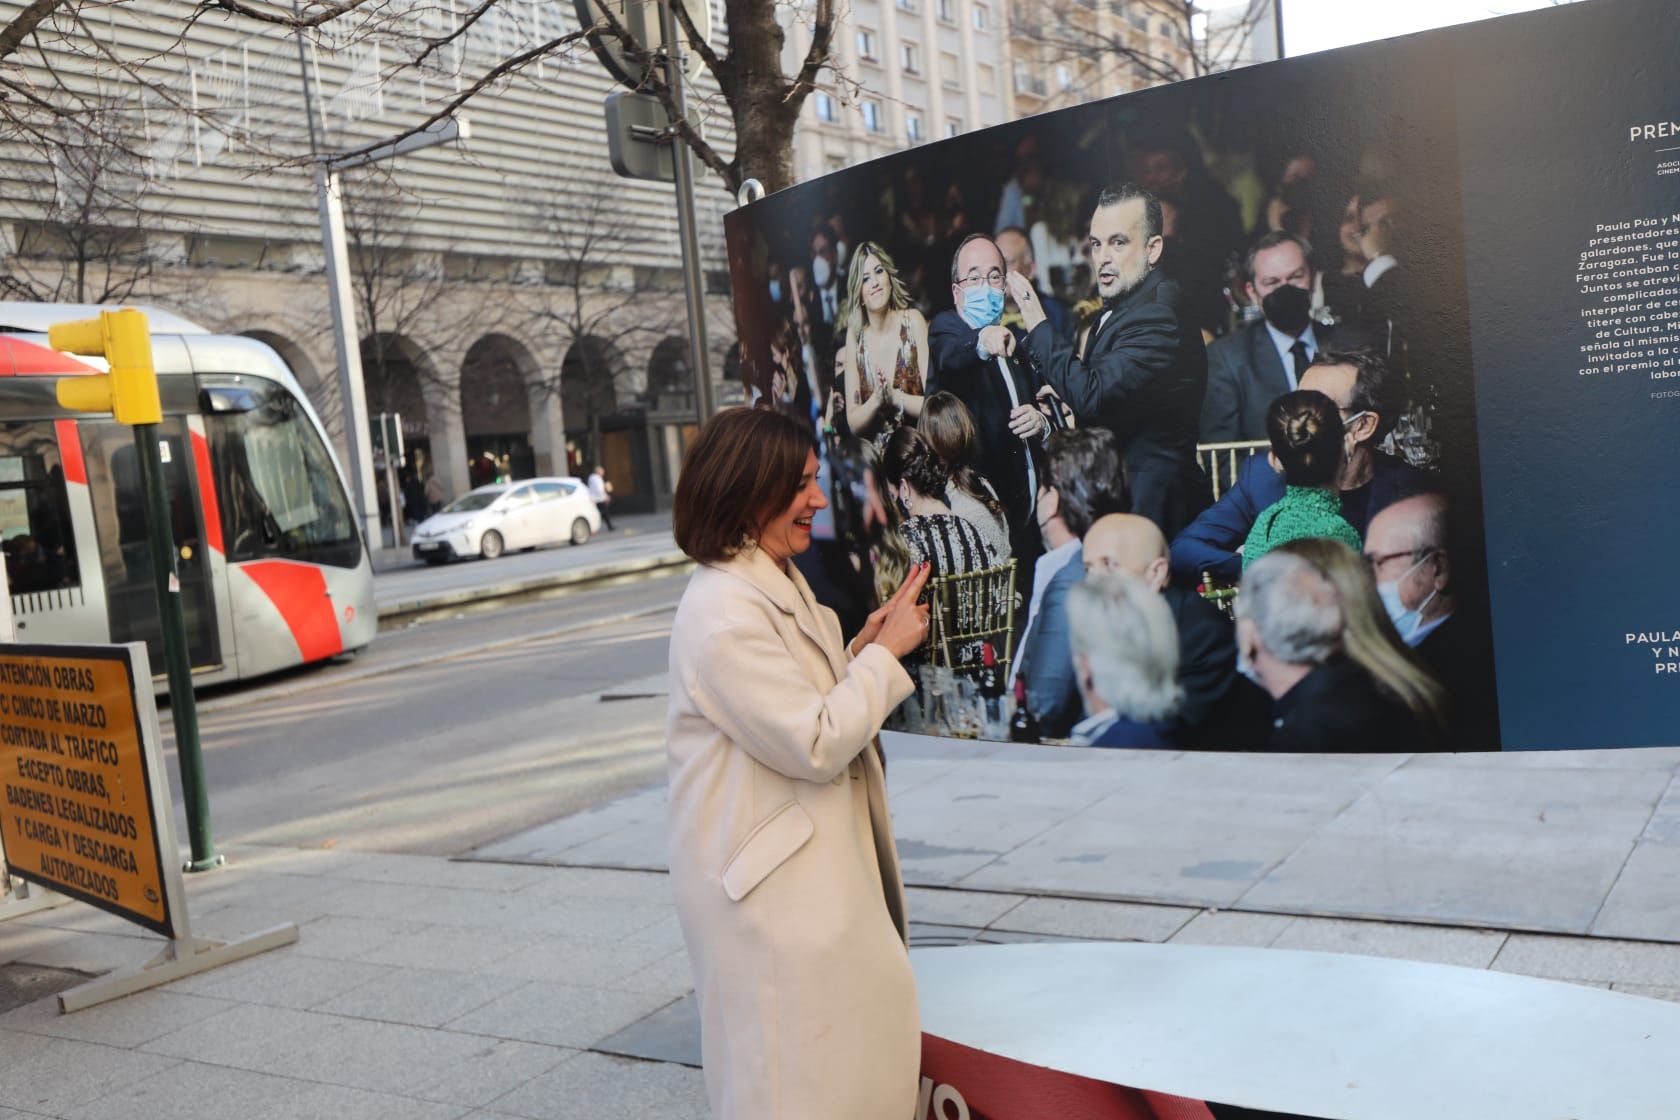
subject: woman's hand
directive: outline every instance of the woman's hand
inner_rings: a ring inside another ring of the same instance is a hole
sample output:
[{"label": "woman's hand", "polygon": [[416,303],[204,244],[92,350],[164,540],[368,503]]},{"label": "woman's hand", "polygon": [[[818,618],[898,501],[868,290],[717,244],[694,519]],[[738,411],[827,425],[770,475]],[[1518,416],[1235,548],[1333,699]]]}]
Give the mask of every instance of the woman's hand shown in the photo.
[{"label": "woman's hand", "polygon": [[895,657],[902,659],[920,648],[926,640],[929,624],[929,607],[917,601],[931,573],[930,566],[925,562],[912,572],[890,602],[875,642],[888,649]]},{"label": "woman's hand", "polygon": [[[866,645],[879,640],[888,619],[899,606],[906,602],[913,606],[926,582],[931,569],[927,561],[913,567],[899,589],[879,608],[868,616],[863,627],[848,647],[855,658]],[[921,608],[925,618],[927,608]],[[895,651],[895,656],[904,656]]]}]

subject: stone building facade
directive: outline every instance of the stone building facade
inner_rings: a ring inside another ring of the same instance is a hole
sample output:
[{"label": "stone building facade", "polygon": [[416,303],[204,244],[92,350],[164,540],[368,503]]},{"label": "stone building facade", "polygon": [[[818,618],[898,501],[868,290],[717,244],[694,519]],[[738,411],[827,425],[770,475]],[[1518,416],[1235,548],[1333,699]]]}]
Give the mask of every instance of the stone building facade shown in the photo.
[{"label": "stone building facade", "polygon": [[[591,54],[584,49],[478,94],[467,107],[471,137],[345,176],[351,266],[369,412],[400,411],[410,449],[453,495],[496,471],[523,476],[607,467],[622,506],[650,509],[668,503],[686,433],[697,420],[688,358],[672,187],[617,178],[609,168],[602,101],[615,87]],[[342,449],[342,413],[310,152],[349,150],[421,120],[497,61],[576,27],[571,4],[510,2],[474,24],[422,72],[398,64],[413,53],[414,34],[457,25],[404,22],[331,28],[302,44],[277,28],[206,13],[186,31],[171,0],[134,0],[99,15],[97,50],[79,38],[89,28],[60,28],[42,37],[48,58],[26,51],[18,59],[44,90],[60,79],[109,119],[104,142],[62,125],[48,138],[0,137],[0,245],[9,298],[124,301],[162,306],[216,331],[262,338],[292,366]],[[709,363],[718,382],[732,335],[720,217],[733,203],[712,176],[699,183],[700,242],[708,284]],[[459,19],[473,4],[416,4],[426,20]],[[706,120],[707,132],[729,146],[727,113]],[[20,0],[0,0],[0,21],[15,15]]]}]

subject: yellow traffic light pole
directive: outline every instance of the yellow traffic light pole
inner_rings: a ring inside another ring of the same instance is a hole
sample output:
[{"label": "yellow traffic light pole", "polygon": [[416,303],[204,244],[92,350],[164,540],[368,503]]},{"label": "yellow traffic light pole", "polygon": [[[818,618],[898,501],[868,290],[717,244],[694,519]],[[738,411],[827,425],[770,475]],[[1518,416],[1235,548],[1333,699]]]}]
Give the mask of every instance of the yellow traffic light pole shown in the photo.
[{"label": "yellow traffic light pole", "polygon": [[99,318],[54,324],[49,329],[49,344],[55,349],[75,354],[103,356],[109,364],[109,374],[62,377],[57,386],[58,403],[73,411],[110,412],[119,423],[133,426],[145,505],[147,529],[169,684],[170,701],[192,853],[187,871],[208,870],[224,862],[214,850],[180,584],[159,444],[161,403],[145,313],[132,309],[101,311]]}]

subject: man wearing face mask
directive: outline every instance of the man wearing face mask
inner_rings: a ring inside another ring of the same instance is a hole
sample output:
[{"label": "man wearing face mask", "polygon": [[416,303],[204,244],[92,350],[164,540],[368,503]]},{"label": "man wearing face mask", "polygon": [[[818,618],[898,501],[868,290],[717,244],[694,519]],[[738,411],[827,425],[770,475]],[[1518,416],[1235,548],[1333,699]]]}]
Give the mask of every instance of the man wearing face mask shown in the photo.
[{"label": "man wearing face mask", "polygon": [[1040,535],[1032,513],[1040,480],[1042,443],[1050,428],[1049,419],[1033,405],[1036,381],[1020,347],[1020,336],[1000,323],[1004,303],[1006,264],[996,242],[981,233],[963,239],[951,262],[951,293],[956,308],[938,313],[929,325],[930,369],[927,392],[948,391],[963,401],[974,418],[977,436],[975,470],[994,486],[1008,518],[1012,548],[1017,559],[1029,559],[1041,551]]},{"label": "man wearing face mask", "polygon": [[[1300,378],[1300,389],[1321,392],[1336,404],[1344,427],[1345,459],[1335,484],[1340,496],[1341,516],[1364,537],[1374,516],[1403,498],[1439,489],[1434,476],[1378,449],[1400,412],[1387,361],[1372,350],[1322,351]],[[1260,513],[1285,495],[1287,481],[1261,454],[1244,463],[1233,486],[1171,542],[1171,566],[1175,579],[1192,585],[1206,572],[1234,584],[1243,572],[1239,550]]]},{"label": "man wearing face mask", "polygon": [[1425,494],[1399,501],[1382,510],[1370,522],[1363,553],[1385,607],[1401,638],[1412,647],[1446,689],[1450,700],[1449,731],[1452,750],[1487,750],[1497,745],[1486,655],[1462,629],[1466,623],[1457,619],[1459,605],[1453,589],[1451,559],[1448,547],[1448,503],[1441,495]]},{"label": "man wearing face mask", "polygon": [[1209,443],[1267,439],[1265,416],[1271,400],[1301,387],[1300,378],[1321,350],[1349,348],[1350,330],[1314,324],[1311,303],[1316,274],[1310,262],[1311,247],[1302,239],[1288,232],[1272,231],[1256,242],[1246,258],[1247,298],[1263,310],[1263,318],[1208,345],[1208,385],[1201,416],[1201,441]]}]

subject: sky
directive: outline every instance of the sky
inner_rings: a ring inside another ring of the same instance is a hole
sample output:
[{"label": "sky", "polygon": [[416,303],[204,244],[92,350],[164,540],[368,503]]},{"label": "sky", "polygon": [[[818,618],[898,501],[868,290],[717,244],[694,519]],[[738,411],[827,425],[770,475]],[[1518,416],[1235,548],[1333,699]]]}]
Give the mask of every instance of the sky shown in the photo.
[{"label": "sky", "polygon": [[[1283,0],[1285,51],[1292,56],[1506,14],[1550,6],[1550,0]],[[1204,0],[1204,7],[1221,7],[1246,0]]]}]

